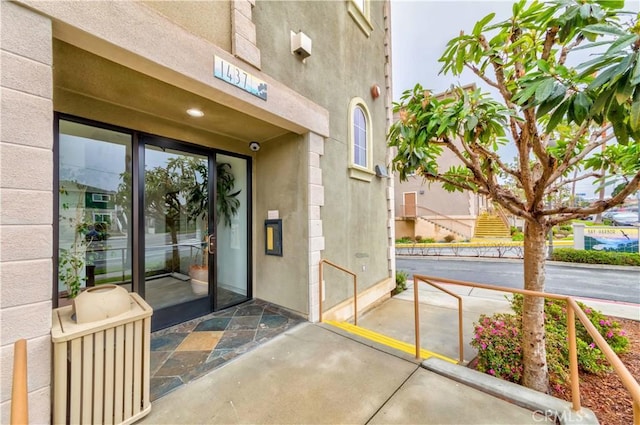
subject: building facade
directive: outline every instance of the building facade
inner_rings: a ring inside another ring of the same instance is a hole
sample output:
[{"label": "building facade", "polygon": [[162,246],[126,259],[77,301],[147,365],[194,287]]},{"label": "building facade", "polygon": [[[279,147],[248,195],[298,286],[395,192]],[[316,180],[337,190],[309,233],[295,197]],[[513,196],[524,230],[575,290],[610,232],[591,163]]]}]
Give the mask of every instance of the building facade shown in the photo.
[{"label": "building facade", "polygon": [[153,327],[158,329],[257,297],[316,321],[319,316],[319,285],[324,285],[324,314],[338,318],[352,315],[349,278],[329,271],[319,283],[318,262],[324,258],[358,273],[359,305],[363,308],[387,296],[395,285],[393,180],[385,176],[390,158],[385,137],[391,117],[389,1],[360,0],[327,2],[238,0],[226,1],[113,2],[21,1],[1,2],[2,103],[0,261],[1,297],[1,422],[8,422],[13,344],[19,337],[28,339],[30,417],[36,424],[50,421],[51,387],[51,314],[77,286],[117,284],[142,295],[154,309]]}]

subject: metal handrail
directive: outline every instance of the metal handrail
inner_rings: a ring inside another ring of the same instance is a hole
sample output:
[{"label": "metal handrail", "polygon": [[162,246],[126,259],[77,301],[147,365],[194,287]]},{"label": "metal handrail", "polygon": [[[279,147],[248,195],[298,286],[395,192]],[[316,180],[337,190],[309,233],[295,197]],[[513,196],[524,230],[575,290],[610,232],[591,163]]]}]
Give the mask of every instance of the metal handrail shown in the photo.
[{"label": "metal handrail", "polygon": [[[462,330],[463,323],[462,304],[462,297],[432,282],[424,280],[418,275],[414,275],[414,300],[418,300],[419,296],[417,281],[422,282],[434,287],[439,290],[448,294],[454,297],[458,300],[458,331],[459,337],[459,363],[463,363],[464,359],[464,350]],[[420,351],[421,349],[420,345],[419,302],[415,301],[414,304],[414,316],[416,333],[415,337],[416,359],[420,359]]]},{"label": "metal handrail", "polygon": [[28,413],[27,370],[27,344],[25,338],[15,341],[14,348],[12,391],[10,421],[11,425],[25,424],[29,424]]},{"label": "metal handrail", "polygon": [[[606,341],[600,334],[577,303],[573,297],[522,289],[506,288],[497,286],[422,275],[414,275],[414,287],[416,279],[429,283],[433,280],[443,283],[475,288],[514,293],[565,301],[567,308],[567,322],[569,345],[570,374],[572,401],[572,410],[577,411],[581,410],[580,398],[577,351],[575,324],[575,316],[578,318],[613,368],[632,398],[634,425],[640,425],[640,385]],[[414,304],[417,304],[417,297],[414,297]],[[416,342],[420,336],[416,334]],[[462,330],[460,326],[459,331],[461,336]],[[420,328],[415,328],[417,334]],[[459,311],[461,307],[459,302]]]},{"label": "metal handrail", "polygon": [[507,216],[506,215],[502,206],[494,201],[493,204],[494,209],[496,210],[498,215],[501,219],[506,227],[510,230],[510,224]]},{"label": "metal handrail", "polygon": [[435,210],[425,207],[419,205],[415,206],[419,209],[422,209],[430,212],[435,213],[436,216],[442,217],[448,220],[450,220],[456,223],[469,228],[471,230],[473,226],[466,223],[460,220],[441,213]]},{"label": "metal handrail", "polygon": [[358,326],[357,325],[357,277],[355,273],[328,260],[322,259],[319,264],[319,322],[323,322],[323,305],[322,301],[323,297],[323,293],[322,289],[323,285],[323,263],[331,266],[352,276],[353,277],[354,295],[354,325]]}]

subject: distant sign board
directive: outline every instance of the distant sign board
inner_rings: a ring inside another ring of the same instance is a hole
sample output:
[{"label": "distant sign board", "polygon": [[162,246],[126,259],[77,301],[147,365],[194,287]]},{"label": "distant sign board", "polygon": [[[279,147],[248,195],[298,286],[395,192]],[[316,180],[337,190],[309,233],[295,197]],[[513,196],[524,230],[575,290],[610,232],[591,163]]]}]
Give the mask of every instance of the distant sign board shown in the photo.
[{"label": "distant sign board", "polygon": [[267,84],[262,80],[219,57],[215,56],[214,59],[214,76],[226,82],[266,101],[267,99]]},{"label": "distant sign board", "polygon": [[636,253],[640,252],[640,233],[638,228],[630,227],[591,226],[587,226],[584,231],[584,246],[585,250],[592,250]]}]

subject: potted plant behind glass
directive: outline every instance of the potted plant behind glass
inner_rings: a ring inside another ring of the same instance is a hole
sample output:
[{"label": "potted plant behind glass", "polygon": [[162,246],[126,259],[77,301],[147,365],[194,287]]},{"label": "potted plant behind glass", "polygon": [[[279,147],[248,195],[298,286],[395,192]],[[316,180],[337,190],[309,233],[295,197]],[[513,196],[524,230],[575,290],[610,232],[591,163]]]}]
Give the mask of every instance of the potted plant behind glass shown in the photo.
[{"label": "potted plant behind glass", "polygon": [[[242,190],[234,190],[235,182],[231,164],[227,163],[217,163],[216,168],[216,228],[222,219],[225,226],[231,226],[231,220],[238,212],[240,201],[237,197]],[[207,229],[208,211],[208,168],[206,162],[192,159],[189,162],[194,174],[195,183],[189,191],[187,207],[191,220],[202,220],[202,228]],[[199,294],[206,294],[208,290],[208,245],[206,241],[208,235],[205,234],[194,264],[191,265],[189,273],[194,293]]]},{"label": "potted plant behind glass", "polygon": [[[72,214],[60,214],[60,231],[67,236],[67,246],[63,247],[64,243],[59,247],[58,268],[58,280],[65,285],[68,299],[73,300],[80,292],[83,285],[87,278],[85,269],[86,263],[87,242],[85,236],[88,228],[88,224],[85,219],[85,195],[87,186],[74,181],[66,181],[67,185],[61,185],[59,190],[61,199],[61,209]],[[71,233],[73,238],[68,244]],[[77,193],[77,200],[72,199]]]}]

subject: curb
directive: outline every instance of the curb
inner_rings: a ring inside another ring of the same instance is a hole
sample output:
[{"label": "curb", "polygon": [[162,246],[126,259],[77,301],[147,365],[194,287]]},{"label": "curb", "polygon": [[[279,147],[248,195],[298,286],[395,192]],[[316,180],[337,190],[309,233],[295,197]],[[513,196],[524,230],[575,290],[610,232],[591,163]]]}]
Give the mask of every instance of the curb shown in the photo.
[{"label": "curb", "polygon": [[[432,261],[458,261],[481,262],[494,262],[498,261],[502,262],[523,263],[524,259],[520,258],[496,257],[481,257],[459,256],[452,256],[436,255],[432,256],[426,255],[396,255],[396,259],[428,259]],[[545,264],[554,266],[575,268],[598,269],[629,271],[640,271],[640,266],[626,266],[616,265],[598,264],[576,263],[547,260],[546,259]]]},{"label": "curb", "polygon": [[420,363],[423,368],[460,383],[539,414],[546,419],[553,419],[560,424],[568,424],[577,423],[591,425],[596,425],[600,423],[592,410],[584,407],[578,412],[572,410],[570,403],[540,392],[532,390],[517,384],[490,376],[481,372],[458,365],[454,365],[436,358],[431,358]]}]

